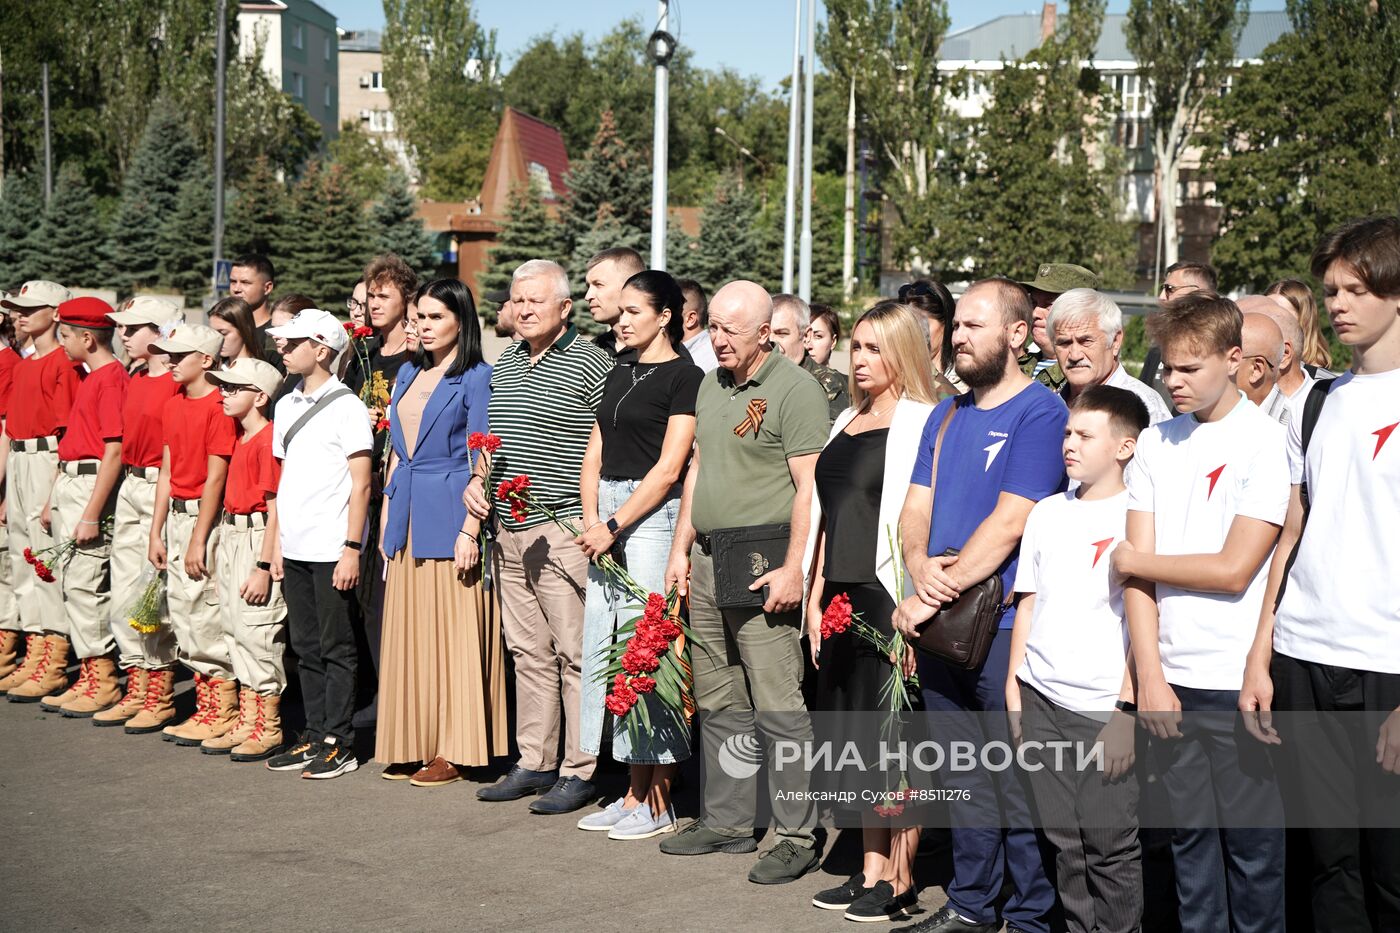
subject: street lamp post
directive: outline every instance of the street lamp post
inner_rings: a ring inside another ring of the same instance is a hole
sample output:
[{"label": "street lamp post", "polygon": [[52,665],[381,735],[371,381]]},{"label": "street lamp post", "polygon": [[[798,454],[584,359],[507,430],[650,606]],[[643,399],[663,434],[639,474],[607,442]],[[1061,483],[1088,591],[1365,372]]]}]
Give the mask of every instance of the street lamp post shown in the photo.
[{"label": "street lamp post", "polygon": [[793,292],[796,180],[798,165],[799,95],[801,72],[801,22],[802,0],[794,0],[794,31],[790,98],[784,225],[783,272],[783,292],[789,294]]},{"label": "street lamp post", "polygon": [[217,7],[216,58],[215,141],[214,164],[214,220],[212,242],[212,253],[211,296],[218,297],[218,269],[223,247],[224,206],[225,140],[225,89],[227,23],[226,0],[218,0]]},{"label": "street lamp post", "polygon": [[648,43],[648,52],[655,65],[652,214],[651,223],[651,268],[664,271],[666,266],[668,131],[669,62],[676,48],[676,41],[668,32],[668,0],[658,0],[658,24]]},{"label": "street lamp post", "polygon": [[803,301],[810,302],[812,286],[812,221],[813,197],[813,136],[815,29],[815,13],[816,1],[811,0],[807,12],[806,59],[804,75],[803,160],[803,220],[800,249],[799,296]]}]

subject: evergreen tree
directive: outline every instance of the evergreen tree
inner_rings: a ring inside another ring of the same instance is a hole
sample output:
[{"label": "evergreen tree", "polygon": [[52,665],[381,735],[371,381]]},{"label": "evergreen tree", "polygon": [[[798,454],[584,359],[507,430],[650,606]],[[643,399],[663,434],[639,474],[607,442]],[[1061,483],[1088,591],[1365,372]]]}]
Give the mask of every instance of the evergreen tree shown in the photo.
[{"label": "evergreen tree", "polygon": [[397,169],[388,173],[386,184],[380,200],[371,208],[370,221],[376,251],[396,253],[421,274],[428,274],[433,270],[432,258],[434,237],[424,229],[423,221],[416,216],[417,201],[410,190],[407,176]]},{"label": "evergreen tree", "polygon": [[651,173],[647,157],[631,149],[618,133],[612,112],[604,111],[592,144],[583,159],[573,163],[566,180],[571,192],[564,217],[566,266],[575,284],[582,282],[586,261],[600,249],[627,245],[640,251],[647,249],[650,232]]},{"label": "evergreen tree", "polygon": [[558,255],[559,224],[551,219],[537,192],[523,185],[512,189],[508,203],[507,214],[495,246],[489,251],[488,266],[478,277],[478,302],[488,323],[494,322],[496,312],[495,303],[480,300],[486,293],[509,288],[514,270],[522,263],[531,259],[551,259]]},{"label": "evergreen tree", "polygon": [[668,223],[666,242],[666,262],[667,270],[674,278],[694,278],[694,255],[698,245],[697,240],[685,233],[677,219],[673,216]]},{"label": "evergreen tree", "polygon": [[367,222],[362,205],[348,191],[342,166],[311,163],[293,191],[291,212],[283,245],[282,289],[307,294],[322,307],[337,307],[348,298],[359,273],[372,251]]},{"label": "evergreen tree", "polygon": [[51,201],[38,232],[35,244],[42,255],[42,277],[70,287],[93,287],[103,284],[99,251],[102,241],[94,196],[77,163],[65,163],[58,175]]},{"label": "evergreen tree", "polygon": [[165,101],[157,101],[153,107],[130,168],[126,176],[108,250],[110,267],[107,279],[122,291],[155,284],[160,276],[160,232],[175,213],[180,188],[199,158],[198,150],[180,114]]},{"label": "evergreen tree", "polygon": [[191,166],[190,174],[179,189],[174,212],[160,230],[161,282],[177,289],[193,304],[209,294],[212,271],[213,176],[207,165],[201,159]]},{"label": "evergreen tree", "polygon": [[763,275],[761,233],[757,228],[758,206],[748,191],[739,188],[736,175],[722,177],[712,196],[702,209],[698,246],[692,255],[694,276],[710,294],[727,282],[737,279],[747,279],[766,284],[772,276]]},{"label": "evergreen tree", "polygon": [[41,277],[40,230],[44,215],[43,203],[37,180],[31,175],[12,172],[5,177],[3,194],[0,198],[0,289],[17,290],[24,282]]},{"label": "evergreen tree", "polygon": [[240,183],[229,203],[223,242],[226,259],[249,253],[258,253],[271,257],[277,263],[290,207],[287,188],[267,159],[260,156]]}]

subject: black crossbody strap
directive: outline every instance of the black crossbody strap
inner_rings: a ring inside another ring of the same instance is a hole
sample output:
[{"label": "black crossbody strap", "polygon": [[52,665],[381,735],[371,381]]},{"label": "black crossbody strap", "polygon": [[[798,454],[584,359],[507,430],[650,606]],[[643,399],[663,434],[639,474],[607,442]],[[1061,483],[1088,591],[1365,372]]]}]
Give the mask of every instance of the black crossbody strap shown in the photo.
[{"label": "black crossbody strap", "polygon": [[327,407],[338,398],[347,396],[354,397],[355,393],[348,388],[343,387],[327,394],[316,401],[289,429],[283,440],[283,448],[284,452],[289,448],[293,439],[312,418]]},{"label": "black crossbody strap", "polygon": [[1306,457],[1310,442],[1328,395],[1336,379],[1317,380],[1311,387],[1304,405],[1300,427],[1301,435],[1301,451],[1304,462],[1304,469],[1300,482],[1300,498],[1303,512],[1302,523],[1298,539],[1289,555],[1274,607],[1276,613],[1285,593],[1289,575],[1300,550],[1302,538],[1305,533],[1311,506],[1306,471]]}]

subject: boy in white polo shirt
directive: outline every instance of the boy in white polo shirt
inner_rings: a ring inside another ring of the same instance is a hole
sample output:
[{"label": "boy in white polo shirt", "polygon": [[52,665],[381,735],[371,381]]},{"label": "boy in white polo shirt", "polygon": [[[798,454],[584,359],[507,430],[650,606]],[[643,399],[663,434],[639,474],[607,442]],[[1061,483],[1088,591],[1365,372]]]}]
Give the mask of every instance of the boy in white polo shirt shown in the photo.
[{"label": "boy in white polo shirt", "polygon": [[289,506],[278,514],[283,564],[283,587],[291,646],[299,661],[299,676],[306,719],[306,733],[290,749],[266,762],[271,771],[302,771],[303,778],[326,779],[355,770],[352,718],[355,697],[357,600],[356,595],[370,493],[370,455],[373,445],[368,412],[363,403],[331,373],[348,340],[344,327],[329,311],[307,308],[286,325],[267,330],[276,341],[288,372],[302,377],[299,385],[276,404],[273,426],[273,455],[283,462],[277,498]]},{"label": "boy in white polo shirt", "polygon": [[1046,835],[1057,850],[1057,885],[1070,933],[1124,933],[1140,928],[1143,898],[1137,823],[1138,784],[1131,773],[1134,756],[1133,683],[1127,667],[1127,633],[1123,615],[1123,582],[1111,573],[1109,553],[1124,537],[1129,498],[1122,475],[1151,416],[1143,400],[1129,390],[1103,385],[1084,390],[1072,404],[1063,447],[1066,471],[1076,488],[1040,501],[1031,511],[1022,538],[1015,589],[1021,596],[1013,629],[1006,694],[1008,712],[1021,712],[1022,738],[1035,743],[1070,742],[1086,748],[1104,742],[1104,770],[1077,770],[1053,766],[1053,756],[1028,776]]},{"label": "boy in white polo shirt", "polygon": [[1400,425],[1400,218],[1392,216],[1352,221],[1327,236],[1312,255],[1312,274],[1323,282],[1327,309],[1339,339],[1352,349],[1352,368],[1330,383],[1315,385],[1313,400],[1299,405],[1289,431],[1293,495],[1240,696],[1247,729],[1277,749],[1297,782],[1285,786],[1291,816],[1307,825],[1311,851],[1313,928],[1321,931],[1400,930],[1400,834],[1393,817],[1400,809],[1400,614]]},{"label": "boy in white polo shirt", "polygon": [[1242,314],[1231,300],[1196,292],[1171,303],[1148,322],[1149,334],[1162,351],[1164,382],[1180,415],[1143,431],[1126,476],[1129,496],[1126,542],[1111,555],[1115,571],[1131,579],[1124,597],[1136,670],[1139,716],[1156,740],[1154,749],[1175,824],[1172,843],[1182,930],[1276,931],[1284,928],[1282,808],[1272,767],[1262,744],[1236,741],[1238,690],[1267,585],[1267,564],[1287,508],[1288,483],[1284,428],[1244,398],[1232,381],[1242,359]]}]

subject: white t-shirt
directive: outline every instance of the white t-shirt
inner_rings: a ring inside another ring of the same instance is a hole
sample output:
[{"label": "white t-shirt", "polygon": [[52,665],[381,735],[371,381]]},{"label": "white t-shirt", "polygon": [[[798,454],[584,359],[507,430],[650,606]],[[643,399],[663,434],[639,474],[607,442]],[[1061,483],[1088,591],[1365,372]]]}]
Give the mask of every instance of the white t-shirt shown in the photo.
[{"label": "white t-shirt", "polygon": [[[1129,490],[1129,510],[1154,514],[1155,552],[1162,555],[1209,554],[1221,551],[1236,515],[1282,525],[1290,493],[1284,429],[1241,395],[1234,409],[1218,422],[1204,424],[1188,413],[1143,431],[1125,477]],[[1253,640],[1265,591],[1269,561],[1266,557],[1243,593],[1233,595],[1201,592],[1158,584],[1159,646],[1163,671],[1168,683],[1196,689],[1240,690],[1246,657]]]},{"label": "white t-shirt", "polygon": [[1042,499],[1031,511],[1023,534],[1015,586],[1016,592],[1036,594],[1025,658],[1016,675],[1060,707],[1107,720],[1119,696],[1125,670],[1128,635],[1123,612],[1122,584],[1113,581],[1109,554],[1124,537],[1129,493],[1125,491],[1103,500],[1082,501],[1072,491]]},{"label": "white t-shirt", "polygon": [[1372,375],[1343,374],[1334,383],[1313,432],[1304,465],[1301,449],[1301,409],[1288,437],[1292,482],[1298,485],[1306,474],[1311,507],[1298,555],[1289,574],[1275,623],[1274,650],[1301,660],[1359,670],[1400,674],[1400,370]]},{"label": "white t-shirt", "polygon": [[347,458],[357,453],[372,451],[373,441],[367,408],[356,396],[342,396],[315,414],[294,436],[289,450],[283,438],[314,403],[327,394],[345,386],[332,375],[314,394],[304,395],[300,385],[278,401],[274,412],[273,455],[284,462],[277,496],[280,539],[284,558],[312,562],[336,562],[342,555],[347,532],[349,501],[352,485]]}]

